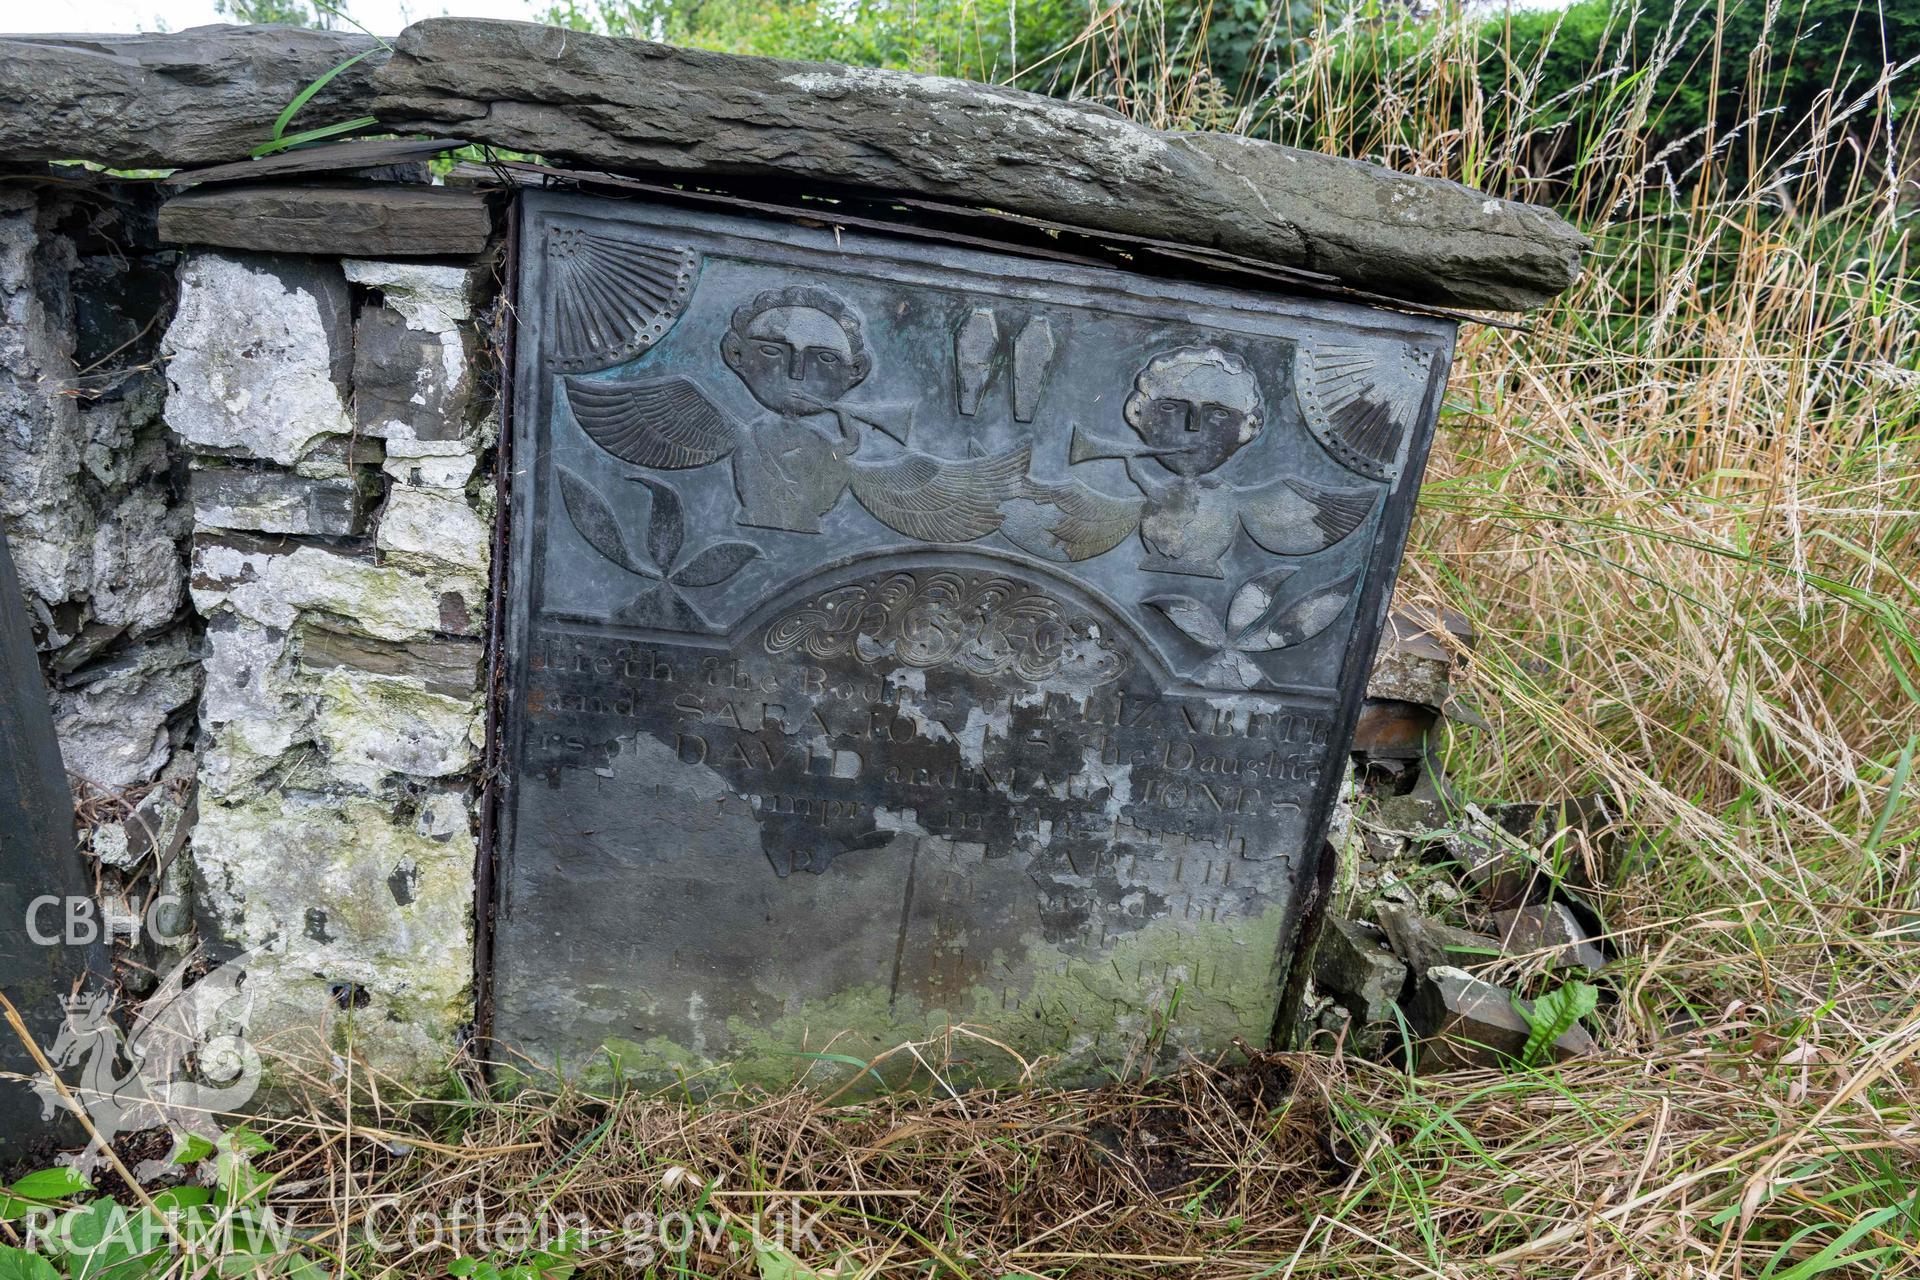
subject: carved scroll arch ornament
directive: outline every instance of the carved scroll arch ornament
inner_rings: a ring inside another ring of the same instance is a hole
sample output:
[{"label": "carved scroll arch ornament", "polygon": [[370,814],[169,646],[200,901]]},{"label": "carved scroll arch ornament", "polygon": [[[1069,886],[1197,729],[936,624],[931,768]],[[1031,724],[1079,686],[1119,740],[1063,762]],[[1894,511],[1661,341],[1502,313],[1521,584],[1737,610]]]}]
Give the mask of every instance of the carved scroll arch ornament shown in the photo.
[{"label": "carved scroll arch ornament", "polygon": [[[831,657],[843,652],[869,659],[883,654],[905,666],[934,667],[947,662],[946,637],[912,632],[913,622],[929,623],[926,606],[940,607],[943,597],[964,610],[988,600],[1018,620],[1006,635],[1019,639],[1049,633],[1025,629],[1037,610],[1054,614],[1043,625],[1095,623],[1101,642],[1124,657],[1124,665],[1110,672],[1080,663],[1079,674],[1095,676],[1089,684],[1105,684],[1138,672],[1159,689],[1183,688],[1189,682],[1176,671],[1159,641],[1118,603],[1054,571],[1047,562],[991,548],[970,548],[930,558],[924,547],[864,553],[838,560],[793,583],[737,620],[726,632],[726,645],[736,653],[758,648],[772,656]],[[1012,674],[1035,680],[1050,678],[1044,654],[1037,662],[1012,655],[996,670],[977,659],[969,665],[979,675]],[[988,662],[1001,655],[990,644]]]}]

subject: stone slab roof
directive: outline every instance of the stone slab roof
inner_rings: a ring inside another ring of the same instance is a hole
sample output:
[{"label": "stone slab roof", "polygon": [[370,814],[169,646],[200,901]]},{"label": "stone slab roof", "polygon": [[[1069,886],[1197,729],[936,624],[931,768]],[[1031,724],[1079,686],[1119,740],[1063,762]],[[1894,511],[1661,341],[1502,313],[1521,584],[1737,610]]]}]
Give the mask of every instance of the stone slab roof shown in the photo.
[{"label": "stone slab roof", "polygon": [[440,17],[408,26],[388,52],[360,36],[274,27],[204,27],[163,36],[0,37],[0,160],[90,159],[113,167],[182,167],[243,159],[292,95],[343,59],[374,49],[302,110],[297,128],[370,113],[381,131],[469,140],[605,171],[793,184],[797,192],[900,193],[1036,217],[1091,230],[1152,237],[1326,274],[1351,287],[1414,303],[1522,311],[1548,302],[1577,278],[1587,239],[1549,209],[1486,196],[1456,183],[1231,135],[1150,130],[1100,106],[948,78],[718,53],[515,22]]}]

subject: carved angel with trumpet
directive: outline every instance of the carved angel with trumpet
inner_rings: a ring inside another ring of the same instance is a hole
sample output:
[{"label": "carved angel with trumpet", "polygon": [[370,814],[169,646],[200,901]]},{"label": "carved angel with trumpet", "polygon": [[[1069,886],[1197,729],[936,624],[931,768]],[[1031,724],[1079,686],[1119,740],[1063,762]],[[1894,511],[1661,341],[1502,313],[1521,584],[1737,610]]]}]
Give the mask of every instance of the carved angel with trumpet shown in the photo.
[{"label": "carved angel with trumpet", "polygon": [[897,407],[848,404],[845,400],[873,368],[857,313],[826,290],[801,287],[763,292],[736,310],[720,348],[725,362],[769,415],[743,422],[713,400],[697,382],[684,376],[612,380],[570,376],[562,381],[574,418],[596,444],[626,462],[650,468],[687,469],[731,458],[742,525],[804,533],[821,533],[821,519],[848,489],[878,521],[899,533],[930,542],[964,542],[984,537],[1001,527],[1003,504],[1025,491],[1030,445],[983,457],[952,459],[910,449],[890,457],[859,456],[869,427],[905,446],[907,430],[892,423]]},{"label": "carved angel with trumpet", "polygon": [[1372,510],[1378,494],[1375,485],[1327,487],[1290,474],[1256,485],[1234,485],[1216,473],[1262,431],[1266,414],[1259,384],[1243,359],[1212,347],[1183,347],[1156,355],[1138,372],[1122,412],[1136,439],[1108,439],[1074,428],[1069,462],[1120,457],[1141,496],[1114,497],[1073,479],[1061,485],[1032,485],[1035,506],[1007,524],[1007,535],[1030,552],[1058,560],[1079,560],[1111,548],[1138,527],[1146,552],[1140,567],[1149,571],[1215,578],[1223,576],[1222,560],[1242,526],[1257,544],[1276,555],[1301,556],[1327,548],[1351,534]]}]

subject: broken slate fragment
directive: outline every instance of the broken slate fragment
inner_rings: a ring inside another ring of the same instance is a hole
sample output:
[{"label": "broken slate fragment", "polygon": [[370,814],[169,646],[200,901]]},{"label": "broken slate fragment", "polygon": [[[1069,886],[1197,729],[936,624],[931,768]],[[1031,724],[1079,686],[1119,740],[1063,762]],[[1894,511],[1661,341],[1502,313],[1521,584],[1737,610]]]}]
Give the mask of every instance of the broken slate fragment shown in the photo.
[{"label": "broken slate fragment", "polygon": [[1591,974],[1599,971],[1606,964],[1606,955],[1597,943],[1590,938],[1570,907],[1560,902],[1529,905],[1493,913],[1499,928],[1501,947],[1511,955],[1552,949],[1555,966],[1576,966]]},{"label": "broken slate fragment", "polygon": [[1528,851],[1514,846],[1511,841],[1497,838],[1490,839],[1465,832],[1451,832],[1437,842],[1448,858],[1457,864],[1464,879],[1487,905],[1494,910],[1511,910],[1549,900],[1553,890],[1553,879]]},{"label": "broken slate fragment", "polygon": [[1369,1053],[1378,1046],[1381,1028],[1394,1024],[1393,1003],[1399,999],[1408,974],[1408,966],[1395,955],[1382,931],[1372,925],[1332,915],[1326,918],[1314,957],[1314,982],[1320,992],[1331,997],[1351,1015],[1350,1043],[1360,1052]]},{"label": "broken slate fragment", "polygon": [[195,469],[190,479],[195,521],[201,527],[289,534],[352,536],[364,531],[366,514],[361,486],[346,478],[316,479],[281,471],[216,467]]},{"label": "broken slate fragment", "polygon": [[1498,939],[1445,924],[1400,903],[1382,902],[1377,905],[1376,912],[1382,929],[1395,952],[1418,974],[1436,966],[1478,966],[1501,955]]},{"label": "broken slate fragment", "polygon": [[[1451,609],[1436,617],[1397,608],[1391,614],[1370,676],[1367,690],[1369,699],[1393,699],[1439,709],[1447,704],[1457,660],[1455,654],[1471,647],[1477,636],[1464,616]],[[1443,630],[1451,639],[1443,640],[1439,633]]]},{"label": "broken slate fragment", "polygon": [[1436,709],[1418,703],[1389,698],[1369,698],[1363,703],[1351,750],[1373,761],[1417,761],[1426,753],[1429,735],[1439,717]]},{"label": "broken slate fragment", "polygon": [[1541,850],[1543,859],[1566,885],[1582,893],[1594,893],[1613,883],[1619,871],[1622,852],[1623,819],[1618,803],[1609,795],[1594,793],[1545,804],[1520,803],[1488,807],[1489,816],[1503,829]]},{"label": "broken slate fragment", "polygon": [[[1513,993],[1451,966],[1438,966],[1426,972],[1407,1008],[1410,1021],[1423,1040],[1417,1069],[1423,1073],[1450,1070],[1495,1067],[1521,1058],[1531,1029],[1524,1013],[1515,1007]],[[1557,1037],[1547,1053],[1558,1062],[1594,1051],[1592,1037],[1577,1023]]]}]

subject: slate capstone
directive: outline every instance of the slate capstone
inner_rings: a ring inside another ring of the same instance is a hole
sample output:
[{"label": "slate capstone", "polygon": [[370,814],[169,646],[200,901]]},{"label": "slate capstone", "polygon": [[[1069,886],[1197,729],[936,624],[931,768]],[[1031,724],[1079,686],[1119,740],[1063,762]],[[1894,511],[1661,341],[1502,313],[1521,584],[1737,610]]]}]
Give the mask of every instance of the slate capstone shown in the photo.
[{"label": "slate capstone", "polygon": [[1206,246],[1333,275],[1348,284],[1419,302],[1523,310],[1549,301],[1576,279],[1587,239],[1549,210],[1487,196],[1451,182],[1232,135],[1157,131],[1100,106],[943,77],[712,52],[506,21],[440,17],[408,26],[375,79],[374,115],[394,130],[458,137],[609,169],[801,180],[869,191],[918,194],[1110,231]]},{"label": "slate capstone", "polygon": [[[379,46],[367,35],[279,26],[208,25],[178,32],[131,35],[11,35],[0,37],[0,158],[8,162],[86,159],[117,168],[193,166],[242,159],[267,138],[273,121],[295,95],[336,65]],[[374,58],[368,57],[334,76],[302,109],[293,130],[364,114]]]},{"label": "slate capstone", "polygon": [[9,161],[90,160],[116,167],[186,167],[244,160],[294,95],[346,59],[366,55],[328,82],[295,118],[294,129],[374,115],[371,131],[471,140],[596,169],[794,184],[810,190],[913,195],[1211,249],[1329,275],[1346,285],[1417,303],[1522,311],[1546,303],[1576,280],[1588,240],[1550,210],[1485,195],[1454,183],[1232,135],[1151,130],[1101,106],[944,77],[710,52],[516,22],[441,17],[410,25],[387,50],[359,35],[281,27],[201,27],[178,33],[132,36],[13,36],[0,38],[0,156]]}]

